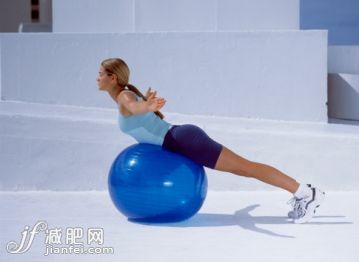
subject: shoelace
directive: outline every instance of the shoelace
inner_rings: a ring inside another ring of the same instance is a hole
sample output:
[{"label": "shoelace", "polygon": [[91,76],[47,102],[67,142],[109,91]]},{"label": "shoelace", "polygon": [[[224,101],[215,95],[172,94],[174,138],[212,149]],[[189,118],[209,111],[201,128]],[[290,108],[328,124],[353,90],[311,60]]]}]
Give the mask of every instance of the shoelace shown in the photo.
[{"label": "shoelace", "polygon": [[305,202],[303,198],[301,199],[299,199],[295,197],[293,197],[286,203],[292,205],[293,209],[293,218],[296,219],[301,217],[304,216],[305,212],[304,204]]}]

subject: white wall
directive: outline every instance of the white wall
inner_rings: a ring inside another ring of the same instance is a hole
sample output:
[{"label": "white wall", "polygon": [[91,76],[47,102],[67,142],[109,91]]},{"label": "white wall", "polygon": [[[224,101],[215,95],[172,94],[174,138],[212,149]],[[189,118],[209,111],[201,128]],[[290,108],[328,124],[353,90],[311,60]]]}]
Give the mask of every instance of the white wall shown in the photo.
[{"label": "white wall", "polygon": [[329,46],[328,51],[328,72],[330,73],[328,79],[328,116],[332,118],[336,118],[348,120],[359,120],[359,45],[354,46]]},{"label": "white wall", "polygon": [[359,74],[346,74],[340,73],[338,74],[329,74],[328,81],[328,101],[329,107],[328,114],[330,117],[349,120],[359,120]]},{"label": "white wall", "polygon": [[300,7],[299,0],[218,0],[218,30],[282,30],[299,29],[299,19]]},{"label": "white wall", "polygon": [[134,20],[134,0],[90,0],[53,0],[52,7],[53,5],[53,32],[94,32],[98,33],[105,32],[126,32],[133,31],[134,25],[133,18]]},{"label": "white wall", "polygon": [[127,61],[132,73],[130,81],[145,92],[150,85],[167,99],[166,111],[177,113],[306,121],[326,121],[327,71],[327,36],[325,31],[281,31],[276,32],[233,32],[211,33],[146,33],[124,34],[6,34],[0,36],[2,57],[2,92],[5,100],[16,100],[32,102],[104,107],[113,106],[105,94],[97,92],[96,79],[100,61],[109,57],[121,57]]},{"label": "white wall", "polygon": [[355,74],[359,74],[359,44],[354,46],[328,46],[328,73],[342,73]]},{"label": "white wall", "polygon": [[299,29],[299,0],[180,0],[124,0],[120,1],[114,0],[53,0],[53,32],[141,32],[164,31],[221,31],[244,30],[269,30]]},{"label": "white wall", "polygon": [[154,31],[215,31],[217,20],[217,0],[184,0],[180,1],[170,0],[153,0],[149,1],[137,0],[135,3],[135,31],[139,32]]}]

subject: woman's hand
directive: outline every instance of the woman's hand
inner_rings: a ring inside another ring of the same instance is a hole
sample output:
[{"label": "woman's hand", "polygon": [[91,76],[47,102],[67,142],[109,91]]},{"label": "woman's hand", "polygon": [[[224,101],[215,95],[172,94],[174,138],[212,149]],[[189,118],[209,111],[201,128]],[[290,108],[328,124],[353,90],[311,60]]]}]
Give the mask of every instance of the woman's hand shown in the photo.
[{"label": "woman's hand", "polygon": [[158,111],[159,110],[165,105],[166,101],[164,98],[157,98],[156,95],[157,92],[155,91],[151,91],[151,89],[150,87],[146,94],[146,96],[147,102],[146,100],[148,110],[152,112]]},{"label": "woman's hand", "polygon": [[150,94],[154,92],[156,95],[156,91],[152,91],[150,86],[149,89],[147,91],[145,96],[147,100],[148,100],[148,99],[150,95]]}]

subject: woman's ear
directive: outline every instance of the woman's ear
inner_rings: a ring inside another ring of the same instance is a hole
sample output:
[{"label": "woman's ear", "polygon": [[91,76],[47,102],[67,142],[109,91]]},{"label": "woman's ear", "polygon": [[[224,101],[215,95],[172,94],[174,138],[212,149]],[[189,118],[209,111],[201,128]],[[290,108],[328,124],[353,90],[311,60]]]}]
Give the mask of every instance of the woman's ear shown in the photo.
[{"label": "woman's ear", "polygon": [[113,80],[117,82],[117,75],[113,74],[111,76],[111,80]]},{"label": "woman's ear", "polygon": [[111,81],[113,81],[117,83],[117,75],[113,74],[111,76]]}]

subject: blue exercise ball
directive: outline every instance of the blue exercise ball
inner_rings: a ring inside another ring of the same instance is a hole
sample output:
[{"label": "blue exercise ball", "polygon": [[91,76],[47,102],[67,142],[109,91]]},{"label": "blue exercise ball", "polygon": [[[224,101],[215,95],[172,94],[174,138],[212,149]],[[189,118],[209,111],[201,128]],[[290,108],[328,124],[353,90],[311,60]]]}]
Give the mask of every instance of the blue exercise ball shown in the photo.
[{"label": "blue exercise ball", "polygon": [[111,166],[108,178],[108,184],[110,196],[117,209],[127,217],[130,221],[139,222],[160,223],[181,221],[189,218],[195,214],[201,207],[205,199],[207,192],[207,178],[203,166],[199,165],[187,157],[167,150],[159,146],[150,144],[140,143],[128,147],[118,155]]}]

